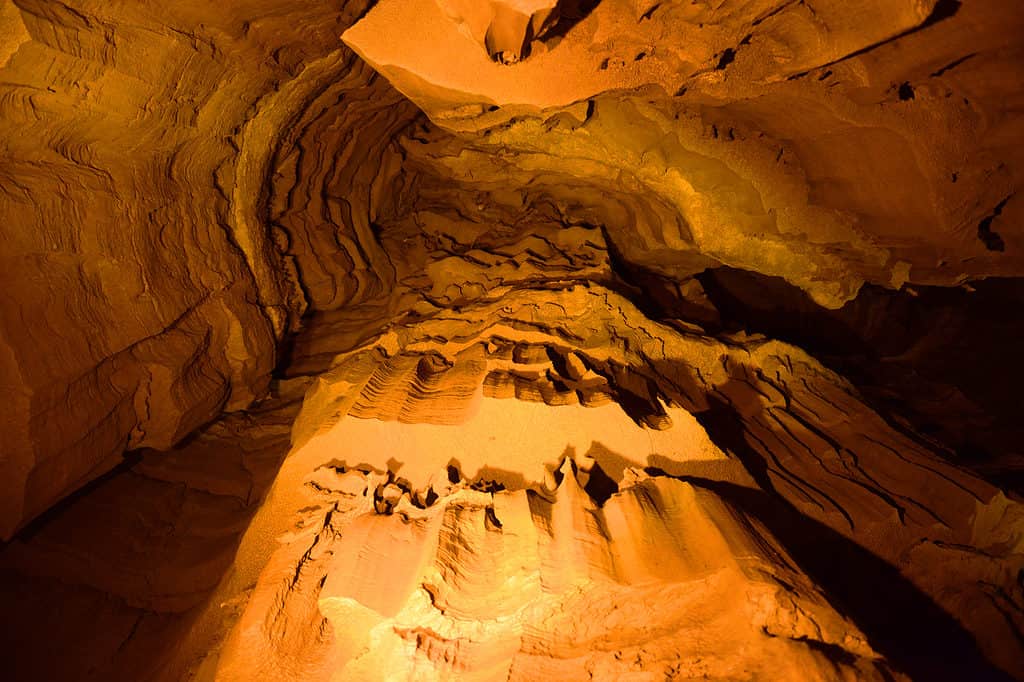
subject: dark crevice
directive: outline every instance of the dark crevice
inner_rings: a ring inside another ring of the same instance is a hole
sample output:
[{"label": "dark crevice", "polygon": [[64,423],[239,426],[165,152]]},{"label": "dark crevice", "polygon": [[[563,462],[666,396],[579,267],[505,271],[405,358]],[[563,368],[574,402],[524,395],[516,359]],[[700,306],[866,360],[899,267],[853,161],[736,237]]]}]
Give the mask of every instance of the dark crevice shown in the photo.
[{"label": "dark crevice", "polygon": [[979,222],[977,230],[978,237],[989,251],[994,251],[1001,252],[1005,251],[1005,242],[999,234],[993,231],[992,226],[993,222],[1001,215],[1005,207],[1013,196],[1012,193],[996,205],[991,213]]},{"label": "dark crevice", "polygon": [[588,17],[602,0],[564,0],[558,4],[558,18],[548,27],[541,31],[537,39],[543,42],[564,38],[572,28]]},{"label": "dark crevice", "polygon": [[[871,407],[901,431],[933,450],[938,442],[949,448],[958,463],[967,466],[1002,488],[1024,491],[1024,472],[1011,463],[1004,467],[997,462],[999,454],[1020,452],[1019,443],[1024,441],[1024,425],[1020,420],[1019,386],[1024,383],[1024,363],[1016,362],[1018,340],[1024,336],[1024,318],[1004,312],[1024,308],[1024,278],[989,279],[972,283],[972,288],[916,287],[914,292],[892,290],[866,284],[855,299],[836,311],[817,306],[803,291],[778,278],[727,268],[714,268],[697,276],[707,296],[722,317],[717,331],[759,333],[797,345],[855,385]],[[950,357],[969,357],[971,362],[949,362]],[[662,316],[676,311],[662,307]]]},{"label": "dark crevice", "polygon": [[650,20],[653,16],[656,11],[661,7],[661,2],[655,3],[652,7],[645,11],[639,18],[638,23],[646,20]]},{"label": "dark crevice", "polygon": [[616,494],[619,490],[618,484],[610,477],[599,464],[595,464],[588,473],[587,481],[584,487],[585,492],[600,506],[603,506],[612,495]]},{"label": "dark crevice", "polygon": [[977,53],[972,53],[951,62],[945,66],[930,74],[931,77],[935,78],[940,77],[950,71],[976,56],[977,56]]},{"label": "dark crevice", "polygon": [[726,48],[721,54],[718,62],[715,67],[715,70],[723,70],[729,66],[735,60],[736,50],[732,48]]}]

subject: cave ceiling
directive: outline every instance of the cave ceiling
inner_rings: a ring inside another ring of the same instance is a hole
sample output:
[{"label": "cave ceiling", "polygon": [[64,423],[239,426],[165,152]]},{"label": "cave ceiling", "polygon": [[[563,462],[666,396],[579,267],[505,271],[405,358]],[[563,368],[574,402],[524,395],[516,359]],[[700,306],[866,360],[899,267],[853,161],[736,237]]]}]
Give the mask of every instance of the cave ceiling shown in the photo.
[{"label": "cave ceiling", "polygon": [[1021,307],[1024,302],[1024,10],[997,0],[234,0],[220,3],[135,0],[0,0],[0,381],[8,398],[0,437],[0,596],[11,679],[300,680],[1024,679],[1024,418]]}]

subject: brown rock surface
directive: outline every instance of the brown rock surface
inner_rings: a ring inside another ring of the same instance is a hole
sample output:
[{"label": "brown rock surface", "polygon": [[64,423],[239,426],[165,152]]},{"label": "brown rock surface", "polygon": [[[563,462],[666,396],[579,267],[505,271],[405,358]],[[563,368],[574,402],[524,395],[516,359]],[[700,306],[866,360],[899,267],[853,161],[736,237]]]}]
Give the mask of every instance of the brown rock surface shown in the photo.
[{"label": "brown rock surface", "polygon": [[802,1],[453,0],[158,2],[0,0],[0,384],[8,397],[0,438],[0,582],[4,680],[331,680],[1024,679],[1023,363],[1024,245],[1021,193],[1024,134],[1018,73],[1024,63],[1024,11],[994,0]]}]

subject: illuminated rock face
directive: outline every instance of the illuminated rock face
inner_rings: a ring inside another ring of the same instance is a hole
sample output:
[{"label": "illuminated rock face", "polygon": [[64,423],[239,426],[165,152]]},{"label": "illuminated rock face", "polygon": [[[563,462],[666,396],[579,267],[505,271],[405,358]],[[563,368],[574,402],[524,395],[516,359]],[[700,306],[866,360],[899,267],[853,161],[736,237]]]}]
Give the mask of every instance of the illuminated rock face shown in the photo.
[{"label": "illuminated rock face", "polygon": [[[380,2],[343,39],[444,129],[470,132],[427,152],[442,173],[477,191],[501,182],[529,183],[531,200],[552,200],[566,221],[604,224],[625,259],[676,279],[718,263],[782,277],[828,307],[837,307],[855,296],[861,284],[956,284],[968,277],[1016,273],[1022,266],[1011,219],[988,220],[1005,199],[1015,196],[1022,121],[1003,108],[1003,97],[1016,101],[997,51],[1019,62],[1022,16],[954,2],[882,2],[787,4],[772,1],[711,3],[601,2],[553,48],[508,69],[489,61],[431,0]],[[1011,198],[997,213],[1009,219],[1012,202]]]},{"label": "illuminated rock face", "polygon": [[1022,276],[1020,67],[1024,14],[1005,3],[922,1],[680,3],[418,0],[190,3],[0,0],[0,382],[8,393],[0,454],[0,601],[6,618],[4,679],[299,680],[1024,679],[1024,513],[1020,504]]},{"label": "illuminated rock face", "polygon": [[[557,488],[549,494],[524,490],[489,493],[454,485],[420,510],[401,497],[391,515],[374,513],[373,474],[362,489],[348,484],[364,475],[345,474],[346,493],[325,486],[324,497],[335,496],[337,513],[316,538],[325,545],[323,562],[308,567],[325,575],[317,606],[333,629],[330,679],[587,679],[615,679],[642,673],[659,677],[734,677],[751,674],[826,679],[835,674],[881,679],[886,666],[854,626],[832,611],[807,578],[780,567],[781,547],[757,531],[713,494],[672,478],[648,478],[630,483],[599,506],[578,484],[568,459]],[[835,646],[845,654],[839,664],[815,650],[815,645]],[[235,658],[228,658],[227,676],[250,677],[234,671]],[[257,674],[273,675],[273,667],[257,667]],[[387,554],[379,554],[382,541],[389,545]],[[714,651],[702,643],[716,641]]]},{"label": "illuminated rock face", "polygon": [[[727,344],[650,321],[624,298],[595,284],[556,291],[521,291],[462,307],[458,318],[405,320],[335,362],[311,387],[294,427],[292,450],[265,505],[266,525],[249,529],[258,538],[276,527],[281,542],[219,660],[224,679],[390,679],[539,679],[603,679],[643,671],[658,678],[766,676],[771,669],[805,671],[806,679],[955,677],[985,666],[955,634],[948,613],[993,638],[979,643],[993,659],[1012,649],[1012,633],[997,606],[984,606],[987,584],[1006,582],[1024,563],[1020,550],[1021,508],[988,484],[950,465],[886,424],[847,383],[792,346],[759,339],[733,339]],[[713,617],[685,597],[711,583],[739,601],[710,600],[723,612]],[[860,635],[830,608],[871,628]],[[767,549],[779,543],[792,557]],[[653,612],[641,619],[631,607]]]},{"label": "illuminated rock face", "polygon": [[558,4],[556,0],[495,0],[487,2],[475,2],[471,0],[437,0],[438,5],[447,18],[457,26],[460,32],[472,38],[482,46],[493,60],[508,64],[518,62],[529,53],[530,42],[558,19]]}]

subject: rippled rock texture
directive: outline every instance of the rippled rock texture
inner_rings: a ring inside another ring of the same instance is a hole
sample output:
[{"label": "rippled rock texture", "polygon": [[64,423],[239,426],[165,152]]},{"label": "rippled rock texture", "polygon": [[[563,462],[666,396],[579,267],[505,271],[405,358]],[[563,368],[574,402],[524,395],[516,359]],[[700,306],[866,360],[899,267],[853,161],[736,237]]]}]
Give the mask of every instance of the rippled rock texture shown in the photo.
[{"label": "rippled rock texture", "polygon": [[0,444],[0,566],[6,679],[303,680],[1024,679],[1024,549],[1021,318],[1024,266],[1020,68],[1024,65],[1024,10],[992,0],[629,2],[625,0],[456,0],[153,2],[0,0],[0,383],[8,396]]}]

